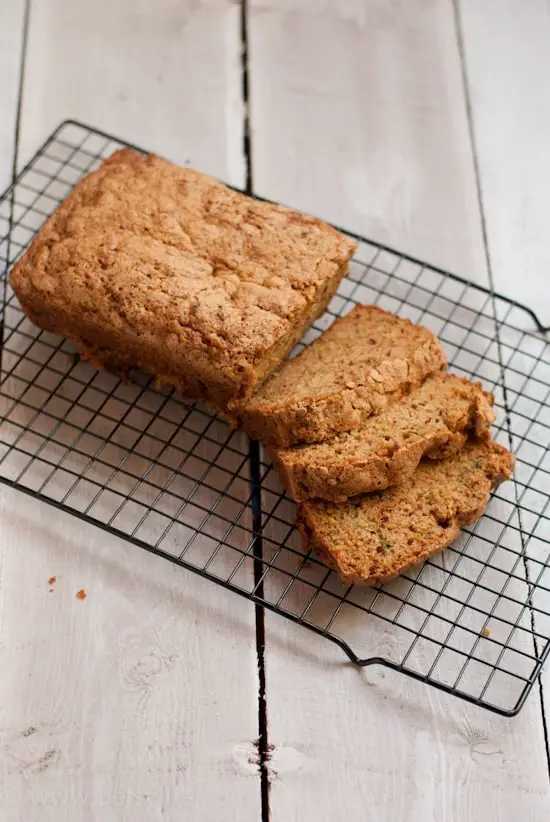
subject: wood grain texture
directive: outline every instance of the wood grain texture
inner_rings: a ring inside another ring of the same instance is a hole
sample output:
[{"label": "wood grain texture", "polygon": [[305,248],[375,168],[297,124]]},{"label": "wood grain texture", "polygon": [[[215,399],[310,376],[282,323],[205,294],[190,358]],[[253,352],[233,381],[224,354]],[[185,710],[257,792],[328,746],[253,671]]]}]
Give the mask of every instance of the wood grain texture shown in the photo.
[{"label": "wood grain texture", "polygon": [[[256,700],[251,609],[232,595],[220,593],[210,584],[42,504],[30,502],[18,493],[0,489],[0,605],[2,674],[0,685],[0,791],[3,817],[10,822],[60,822],[89,819],[105,822],[125,820],[240,819],[259,820]],[[84,588],[88,597],[81,601],[75,594]]]},{"label": "wood grain texture", "polygon": [[[0,792],[3,817],[12,822],[144,820],[221,819],[258,820],[261,812],[256,740],[258,733],[254,609],[236,596],[20,494],[0,489],[0,668]],[[236,5],[219,2],[76,2],[49,0],[32,5],[21,131],[20,166],[63,117],[77,117],[151,147],[171,158],[207,169],[240,185],[243,181],[239,16]],[[89,596],[81,602],[75,593],[83,587]]]},{"label": "wood grain texture", "polygon": [[474,0],[459,0],[458,7],[464,42],[465,62],[469,86],[484,212],[487,225],[490,255],[495,289],[533,308],[546,326],[550,325],[550,290],[547,286],[550,243],[548,228],[548,212],[550,208],[550,154],[548,150],[548,136],[550,132],[550,98],[548,91],[550,80],[550,10],[546,0],[533,0],[518,4],[510,0],[489,0],[480,4]]},{"label": "wood grain texture", "polygon": [[[485,274],[480,220],[452,4],[438,2],[346,3],[270,3],[253,0],[250,13],[253,164],[254,185],[259,192],[301,206],[459,272],[483,283]],[[337,818],[436,820],[513,820],[519,815],[541,822],[550,796],[539,696],[534,692],[518,719],[504,720],[379,667],[364,672],[353,668],[338,648],[270,614],[266,615],[266,659],[272,820],[330,820]],[[367,655],[392,656],[398,649],[398,629],[375,619],[350,621],[339,623]],[[425,646],[420,642],[416,666],[426,671]],[[291,607],[298,612],[307,603],[306,593]],[[414,600],[421,606],[430,607],[423,591]],[[526,596],[525,585],[519,581],[513,595]],[[443,663],[438,673],[445,679],[453,676]],[[506,699],[508,685],[501,684],[497,698]],[[485,381],[498,380],[498,374],[486,373]],[[483,596],[477,601],[482,609],[490,606]],[[463,623],[473,628],[473,613]],[[267,577],[268,592],[277,584]],[[443,568],[453,562],[443,557]]]},{"label": "wood grain texture", "polygon": [[0,76],[1,80],[0,97],[2,108],[2,113],[0,117],[0,192],[4,190],[11,181],[17,104],[19,84],[25,0],[11,0],[0,4]]},{"label": "wood grain texture", "polygon": [[[511,822],[518,818],[541,822],[547,818],[549,790],[539,713],[534,699],[514,721],[499,718],[384,669],[358,670],[345,661],[339,649],[288,624],[269,618],[267,667],[270,740],[274,750],[270,764],[272,820],[329,822],[335,818],[358,817],[369,821],[397,819],[458,822],[465,820]],[[292,693],[292,710],[289,706],[288,693]]]},{"label": "wood grain texture", "polygon": [[[548,261],[550,254],[548,215],[550,207],[550,157],[547,146],[550,129],[550,99],[548,93],[550,78],[550,6],[542,0],[519,4],[491,0],[481,4],[467,0],[459,0],[458,9],[464,44],[464,56],[469,85],[482,197],[488,235],[488,245],[495,288],[502,293],[532,308],[545,326],[550,325],[550,290],[548,286]],[[546,636],[549,630],[550,596],[539,590],[536,602],[540,611],[536,616],[537,628]],[[542,674],[543,694],[547,717],[550,710],[550,675],[547,667]],[[548,562],[547,549],[542,545],[528,549],[536,552],[538,561]],[[522,451],[526,459],[539,456],[529,443],[522,443]],[[548,589],[548,575],[545,571],[540,584]],[[539,524],[537,531],[542,538],[550,539]],[[540,573],[540,564],[533,567],[534,578]]]},{"label": "wood grain texture", "polygon": [[282,0],[276,4],[267,0],[251,0],[249,14],[253,135],[254,183],[259,193],[318,214],[348,228],[480,282],[487,282],[459,60],[451,3],[431,0],[411,3],[406,0],[347,0],[337,3],[326,0]]},{"label": "wood grain texture", "polygon": [[21,159],[28,157],[37,147],[40,140],[66,118],[79,119],[161,154],[174,161],[214,174],[236,185],[243,185],[242,123],[239,6],[226,0],[163,0],[157,3],[150,0],[101,0],[93,4],[78,0],[46,0],[33,5],[29,36],[27,72],[32,81],[25,84]]}]

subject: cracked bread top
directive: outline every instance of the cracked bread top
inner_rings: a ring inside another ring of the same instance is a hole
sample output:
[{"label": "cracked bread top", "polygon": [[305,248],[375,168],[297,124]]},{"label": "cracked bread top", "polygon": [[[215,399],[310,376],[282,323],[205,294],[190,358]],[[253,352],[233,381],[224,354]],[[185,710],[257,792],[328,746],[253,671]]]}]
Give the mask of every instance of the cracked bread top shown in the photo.
[{"label": "cracked bread top", "polygon": [[326,562],[339,572],[344,581],[372,585],[391,579],[409,567],[418,564],[450,544],[458,535],[461,528],[478,520],[484,512],[492,488],[511,476],[515,459],[507,449],[491,441],[475,440],[468,443],[458,454],[447,460],[422,462],[408,481],[384,491],[354,498],[344,503],[313,501],[303,503],[299,508],[298,523],[306,544],[318,548]]},{"label": "cracked bread top", "polygon": [[[289,209],[252,199],[197,171],[178,167],[161,158],[124,148],[107,159],[99,169],[82,180],[46,223],[11,273],[11,283],[23,306],[40,323],[90,349],[107,349],[117,342],[122,352],[128,340],[155,338],[158,346],[175,353],[194,350],[227,377],[228,397],[245,394],[264,376],[263,360],[267,357],[269,370],[281,360],[306,325],[325,308],[356,245],[351,240],[319,220]],[[151,363],[138,362],[130,364],[149,368]],[[86,340],[80,339],[80,329],[86,328]],[[275,363],[267,355],[276,348]]]}]

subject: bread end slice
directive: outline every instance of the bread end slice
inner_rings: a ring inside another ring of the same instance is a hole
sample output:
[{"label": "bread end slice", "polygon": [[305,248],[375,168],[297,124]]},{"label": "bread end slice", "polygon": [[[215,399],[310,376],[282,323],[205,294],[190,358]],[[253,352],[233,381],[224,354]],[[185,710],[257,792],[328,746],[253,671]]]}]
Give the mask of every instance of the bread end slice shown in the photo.
[{"label": "bread end slice", "polygon": [[467,444],[454,458],[443,461],[423,461],[407,483],[379,493],[358,497],[341,504],[322,501],[305,502],[298,509],[297,523],[307,548],[312,547],[320,553],[326,563],[337,571],[344,582],[371,586],[387,582],[408,568],[417,565],[446,547],[456,538],[463,527],[474,523],[484,514],[492,488],[512,476],[514,457],[507,449],[493,442],[475,441]]}]

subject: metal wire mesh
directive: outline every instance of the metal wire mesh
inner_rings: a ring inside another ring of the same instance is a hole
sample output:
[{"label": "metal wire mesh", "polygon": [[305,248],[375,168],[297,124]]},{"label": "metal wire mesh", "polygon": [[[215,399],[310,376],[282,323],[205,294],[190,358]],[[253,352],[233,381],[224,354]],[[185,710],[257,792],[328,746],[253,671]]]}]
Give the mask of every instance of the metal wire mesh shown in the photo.
[{"label": "metal wire mesh", "polygon": [[335,641],[358,665],[381,663],[498,712],[512,715],[521,708],[550,648],[550,518],[548,513],[550,424],[550,350],[534,314],[512,302],[406,256],[362,240],[349,277],[342,284],[327,313],[304,337],[307,343],[356,303],[375,303],[432,329],[442,342],[454,372],[479,379],[495,394],[498,417],[495,439],[512,448],[518,458],[514,481],[501,486],[494,494],[485,517],[442,554],[380,589],[367,590],[346,586],[313,555],[304,555],[294,527],[294,505],[283,493],[274,470],[241,433],[231,431],[199,404],[190,404],[173,392],[155,390],[152,379],[136,373],[130,385],[77,359],[68,343],[35,328],[22,312],[7,283],[6,273],[45,219],[82,176],[123,143],[83,124],[66,122],[44,144],[0,202],[0,260],[4,285],[0,388],[0,481],[101,527],[239,593]]}]

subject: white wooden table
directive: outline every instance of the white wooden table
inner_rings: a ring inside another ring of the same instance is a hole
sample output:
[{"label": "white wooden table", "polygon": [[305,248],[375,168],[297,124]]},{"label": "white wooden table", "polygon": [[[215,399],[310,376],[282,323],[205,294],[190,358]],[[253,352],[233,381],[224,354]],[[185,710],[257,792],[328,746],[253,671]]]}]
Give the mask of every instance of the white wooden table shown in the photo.
[{"label": "white wooden table", "polygon": [[[74,117],[242,186],[250,174],[255,192],[304,209],[503,292],[534,307],[545,324],[550,324],[550,293],[547,268],[550,255],[550,14],[543,0],[271,0],[191,0],[0,0],[0,188],[62,119]],[[258,761],[259,679],[254,608],[228,592],[13,492],[0,487],[0,816],[3,822],[253,820],[314,822],[353,819],[424,822],[548,820],[550,811],[549,754],[543,718],[550,692],[548,674],[516,719],[504,719],[382,669],[356,670],[331,644],[275,616],[265,614],[265,672],[269,797],[266,804]],[[79,602],[74,593],[84,585],[89,598]],[[46,581],[57,574],[54,593]],[[248,123],[249,153],[243,148]]]}]

